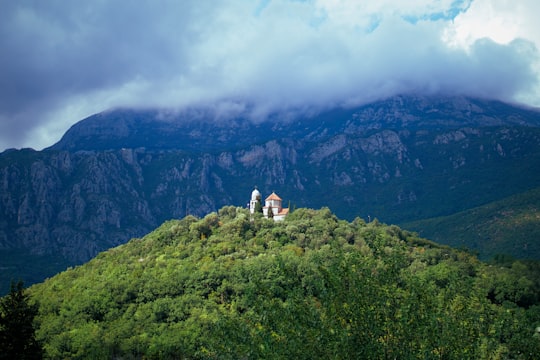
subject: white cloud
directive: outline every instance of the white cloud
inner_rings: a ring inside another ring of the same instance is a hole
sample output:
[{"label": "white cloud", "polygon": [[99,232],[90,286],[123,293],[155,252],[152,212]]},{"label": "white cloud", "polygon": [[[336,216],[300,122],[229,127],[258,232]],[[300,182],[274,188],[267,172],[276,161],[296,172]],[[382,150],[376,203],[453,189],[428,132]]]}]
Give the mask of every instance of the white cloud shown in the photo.
[{"label": "white cloud", "polygon": [[11,146],[30,146],[39,148],[50,145],[72,124],[85,116],[116,106],[180,108],[190,105],[212,105],[222,112],[248,108],[254,118],[259,118],[272,111],[298,111],[337,105],[356,104],[403,92],[454,93],[523,101],[540,106],[538,86],[538,46],[540,42],[540,30],[533,15],[540,13],[539,3],[529,0],[517,3],[499,0],[441,1],[419,0],[410,1],[386,0],[368,2],[337,0],[268,0],[252,3],[241,0],[217,3],[196,1],[142,0],[135,6],[129,1],[70,2],[60,1],[34,2],[22,0],[8,3],[0,17],[0,51],[8,56],[0,57],[0,148]]},{"label": "white cloud", "polygon": [[450,45],[468,48],[477,40],[483,38],[489,38],[498,43],[506,44],[517,38],[522,38],[530,40],[536,44],[540,44],[540,25],[536,15],[540,13],[540,2],[536,1],[481,0],[475,0],[471,5],[467,12],[458,15],[452,23],[448,25],[446,30],[445,39]]},{"label": "white cloud", "polygon": [[[460,48],[469,51],[476,42],[485,38],[501,44],[510,44],[517,39],[527,40],[530,44],[522,43],[516,44],[517,53],[530,61],[529,65],[536,78],[535,81],[522,89],[516,89],[513,99],[522,102],[535,106],[540,107],[540,85],[538,81],[540,74],[540,60],[538,53],[540,46],[540,23],[537,16],[540,12],[540,2],[533,0],[512,1],[506,0],[475,0],[467,11],[458,15],[445,29],[442,39],[449,47]],[[503,59],[493,59],[492,62],[501,63]]]}]

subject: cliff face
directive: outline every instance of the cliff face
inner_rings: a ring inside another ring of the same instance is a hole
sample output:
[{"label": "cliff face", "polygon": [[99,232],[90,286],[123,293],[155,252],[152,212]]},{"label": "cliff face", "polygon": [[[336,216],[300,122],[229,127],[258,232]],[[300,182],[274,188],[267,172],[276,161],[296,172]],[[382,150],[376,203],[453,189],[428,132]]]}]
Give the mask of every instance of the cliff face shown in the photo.
[{"label": "cliff face", "polygon": [[[0,189],[2,202],[0,210],[3,221],[0,231],[0,245],[2,249],[19,248],[29,249],[32,254],[60,254],[72,261],[83,261],[87,260],[105,247],[111,247],[126,241],[126,237],[136,236],[154,224],[156,220],[151,213],[148,203],[141,193],[141,177],[140,168],[136,162],[126,161],[123,153],[102,153],[36,152],[24,151],[25,155],[15,152],[5,155],[8,164],[0,168],[1,185]],[[27,159],[23,162],[17,160],[21,155]]]},{"label": "cliff face", "polygon": [[235,119],[229,126],[203,118],[192,121],[168,119],[164,121],[158,112],[110,112],[97,115],[75,125],[58,144],[43,151],[22,150],[0,153],[0,250],[3,257],[20,250],[37,256],[60,255],[69,264],[84,262],[103,250],[143,235],[167,219],[183,217],[188,214],[202,216],[225,205],[245,206],[254,184],[266,195],[275,190],[290,206],[318,208],[326,205],[342,218],[375,217],[387,223],[397,223],[453,213],[535,187],[540,184],[540,113],[498,103],[465,99],[434,99],[401,97],[351,110],[339,110],[296,121],[257,124]]}]

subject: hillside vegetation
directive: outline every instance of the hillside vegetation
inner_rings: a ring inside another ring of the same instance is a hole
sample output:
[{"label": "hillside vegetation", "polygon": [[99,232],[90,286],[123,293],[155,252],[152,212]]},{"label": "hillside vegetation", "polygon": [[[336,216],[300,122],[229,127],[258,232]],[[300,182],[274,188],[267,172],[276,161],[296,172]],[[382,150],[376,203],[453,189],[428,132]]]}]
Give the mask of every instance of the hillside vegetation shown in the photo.
[{"label": "hillside vegetation", "polygon": [[430,242],[397,227],[384,225],[375,220],[369,223],[357,218],[351,222],[340,220],[326,208],[320,210],[298,209],[279,224],[257,216],[252,222],[248,211],[238,207],[225,207],[200,219],[191,216],[167,222],[145,237],[102,253],[86,264],[66,271],[30,288],[31,300],[38,304],[37,334],[49,358],[179,359],[285,359],[534,359],[540,352],[540,340],[534,330],[540,325],[540,267],[535,262],[513,262],[488,266],[469,254]]},{"label": "hillside vegetation", "polygon": [[465,247],[479,253],[481,258],[488,260],[497,256],[508,255],[522,259],[537,259],[540,252],[540,187],[532,190],[475,208],[448,216],[429,219],[404,224],[403,227],[418,231],[420,235],[441,243],[456,247]]}]

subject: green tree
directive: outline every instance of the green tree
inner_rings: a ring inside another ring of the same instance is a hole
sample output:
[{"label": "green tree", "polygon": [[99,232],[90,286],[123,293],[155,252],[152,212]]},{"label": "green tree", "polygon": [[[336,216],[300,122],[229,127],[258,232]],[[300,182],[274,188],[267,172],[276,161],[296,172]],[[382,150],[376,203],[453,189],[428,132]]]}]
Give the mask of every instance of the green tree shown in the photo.
[{"label": "green tree", "polygon": [[268,207],[268,214],[267,212],[268,219],[273,219],[274,216],[273,209],[272,207]]},{"label": "green tree", "polygon": [[254,212],[257,213],[263,213],[263,208],[262,208],[260,196],[257,197],[257,203],[256,201]]},{"label": "green tree", "polygon": [[33,326],[34,318],[37,314],[37,306],[29,304],[28,297],[24,291],[23,282],[19,280],[16,284],[12,281],[10,293],[0,300],[0,350],[0,359],[41,359],[43,356],[43,351],[40,345],[35,338],[35,331]]}]

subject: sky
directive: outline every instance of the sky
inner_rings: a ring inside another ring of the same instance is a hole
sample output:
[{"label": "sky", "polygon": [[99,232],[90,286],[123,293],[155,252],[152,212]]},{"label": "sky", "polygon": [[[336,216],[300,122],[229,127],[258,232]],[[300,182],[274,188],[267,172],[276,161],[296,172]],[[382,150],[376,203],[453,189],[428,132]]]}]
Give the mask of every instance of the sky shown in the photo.
[{"label": "sky", "polygon": [[314,112],[337,106],[356,106],[398,94],[459,95],[490,98],[540,107],[540,1],[536,0],[268,0],[101,0],[83,1],[55,0],[0,0],[0,149],[29,147],[39,149],[52,145],[75,123],[92,114],[119,107],[141,108],[161,108],[177,111],[190,107],[209,107],[220,116],[244,116],[261,121],[270,113]]}]

